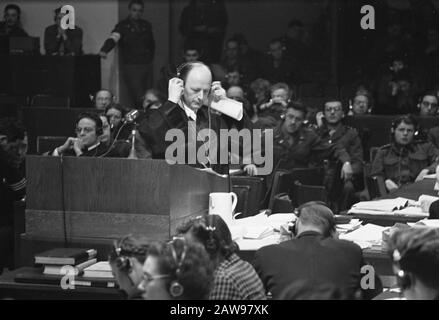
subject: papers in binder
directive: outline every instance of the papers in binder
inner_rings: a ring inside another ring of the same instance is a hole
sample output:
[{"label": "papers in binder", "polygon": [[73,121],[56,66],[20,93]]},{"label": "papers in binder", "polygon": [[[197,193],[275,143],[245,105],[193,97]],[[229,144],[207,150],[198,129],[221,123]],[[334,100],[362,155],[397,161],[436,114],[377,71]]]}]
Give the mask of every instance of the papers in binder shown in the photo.
[{"label": "papers in binder", "polygon": [[212,101],[211,106],[211,108],[228,116],[238,121],[242,120],[243,114],[243,105],[242,103],[232,99],[226,98],[218,101],[219,102]]}]

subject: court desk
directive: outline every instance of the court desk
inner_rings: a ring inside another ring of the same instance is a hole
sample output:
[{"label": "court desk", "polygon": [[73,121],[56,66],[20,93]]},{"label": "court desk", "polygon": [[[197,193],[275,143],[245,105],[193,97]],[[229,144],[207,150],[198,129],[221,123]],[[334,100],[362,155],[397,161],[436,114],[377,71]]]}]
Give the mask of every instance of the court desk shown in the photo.
[{"label": "court desk", "polygon": [[151,240],[167,240],[174,234],[176,226],[190,217],[208,213],[209,192],[229,192],[230,184],[227,178],[195,169],[185,165],[169,165],[165,160],[139,160],[123,159],[27,156],[26,161],[28,183],[25,216],[25,233],[21,235],[20,247],[21,265],[32,266],[34,254],[47,249],[60,246],[89,247],[98,249],[98,260],[106,260],[113,241],[128,234],[143,236]]},{"label": "court desk", "polygon": [[[417,201],[421,195],[438,196],[438,192],[434,190],[436,179],[425,179],[411,184],[405,185],[381,198],[384,199],[393,199],[401,197]],[[381,214],[379,215],[363,213],[356,213],[351,215],[352,217],[358,219],[363,220],[363,223],[371,223],[384,226],[392,226],[396,223],[409,223],[416,222],[425,218],[426,217],[420,216],[409,216],[393,214]]]}]

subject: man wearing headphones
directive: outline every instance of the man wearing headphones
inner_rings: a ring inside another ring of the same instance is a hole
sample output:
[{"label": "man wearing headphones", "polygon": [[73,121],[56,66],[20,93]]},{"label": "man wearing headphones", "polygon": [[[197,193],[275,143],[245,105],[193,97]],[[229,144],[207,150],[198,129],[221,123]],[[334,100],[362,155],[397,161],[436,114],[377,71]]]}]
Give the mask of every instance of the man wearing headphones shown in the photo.
[{"label": "man wearing headphones", "polygon": [[409,115],[404,115],[397,118],[393,121],[391,129],[391,143],[383,146],[379,149],[372,163],[370,176],[382,176],[385,182],[386,188],[390,191],[395,190],[405,184],[411,183],[422,180],[424,176],[430,173],[434,173],[438,164],[439,151],[431,142],[415,140],[415,133],[418,129],[415,119]]},{"label": "man wearing headphones", "polygon": [[61,11],[60,7],[54,10],[54,19],[55,23],[45,29],[44,40],[44,44],[46,55],[56,55],[61,56],[65,55],[70,56],[77,56],[82,55],[82,43],[83,33],[82,29],[77,26],[73,29],[68,29],[66,30],[61,27],[61,21],[64,15]]},{"label": "man wearing headphones", "polygon": [[129,235],[116,242],[115,242],[108,258],[113,275],[119,287],[119,290],[126,299],[137,299],[141,298],[142,292],[138,287],[142,281],[143,275],[143,265],[145,261],[149,245],[146,240]]},{"label": "man wearing headphones", "polygon": [[103,132],[103,126],[102,121],[97,114],[85,112],[79,115],[76,124],[76,128],[75,130],[77,137],[69,137],[63,145],[56,148],[52,153],[53,156],[75,156],[98,157],[103,155],[108,151],[104,144],[100,143],[100,137]]},{"label": "man wearing headphones", "polygon": [[276,169],[289,170],[296,168],[305,168],[309,167],[311,163],[320,165],[319,159],[338,159],[344,166],[344,174],[349,175],[349,166],[350,156],[343,147],[338,144],[330,144],[321,140],[314,130],[305,127],[303,124],[307,112],[305,106],[299,102],[293,101],[287,105],[285,113],[282,116],[282,120],[274,130],[274,145],[273,149],[274,153],[274,166]]},{"label": "man wearing headphones", "polygon": [[424,227],[420,227],[411,229],[397,230],[390,238],[390,252],[393,263],[393,269],[400,287],[405,298],[411,300],[439,300],[439,229]]},{"label": "man wearing headphones", "polygon": [[[142,139],[136,139],[138,145],[144,141],[144,146],[137,145],[138,150],[151,150],[154,159],[166,159],[167,149],[171,144],[171,140],[166,141],[166,135],[170,129],[179,129],[184,133],[185,141],[184,149],[184,153],[185,164],[193,164],[188,161],[191,148],[189,148],[189,135],[191,128],[198,132],[204,129],[211,129],[220,140],[220,130],[235,128],[239,131],[243,128],[252,128],[252,124],[245,114],[241,120],[237,121],[227,116],[210,113],[209,106],[213,101],[218,101],[226,98],[226,93],[219,82],[212,82],[212,74],[210,68],[202,62],[192,62],[184,64],[178,68],[176,77],[169,80],[168,99],[159,109],[151,110],[149,116],[139,124],[139,132]],[[206,150],[206,144],[197,140],[196,145],[197,154],[202,148],[210,155],[216,153],[217,163],[205,163],[203,167],[209,166],[218,173],[228,174],[228,164],[219,163],[221,158],[218,154],[228,154],[228,151],[219,140],[215,150]],[[256,166],[249,164],[243,168],[246,172],[252,175],[256,173]],[[202,166],[195,153],[196,161],[195,166]],[[178,153],[177,157],[183,156]]]},{"label": "man wearing headphones", "polygon": [[[293,231],[295,235],[293,239],[274,245],[263,247],[256,252],[254,264],[256,270],[262,280],[266,290],[271,293],[274,300],[284,295],[284,290],[296,283],[301,282],[312,283],[314,288],[324,285],[330,285],[336,287],[348,297],[355,298],[360,291],[361,267],[365,265],[361,249],[356,243],[337,239],[335,225],[335,219],[333,213],[324,203],[312,201],[304,204],[298,208],[298,216]],[[381,291],[379,280],[375,285],[375,290],[363,290],[363,298],[372,298]]]},{"label": "man wearing headphones", "polygon": [[339,162],[330,161],[326,173],[326,186],[329,193],[330,200],[334,202],[335,207],[340,211],[349,209],[354,203],[358,201],[355,196],[355,191],[360,191],[364,188],[363,183],[362,165],[363,159],[363,153],[362,144],[356,129],[345,126],[342,122],[344,115],[342,104],[338,99],[329,99],[324,105],[323,117],[318,121],[319,125],[317,132],[322,141],[330,145],[336,145],[345,150],[349,156],[349,161],[343,163],[343,167]]},{"label": "man wearing headphones", "polygon": [[15,37],[26,37],[29,35],[22,29],[20,21],[21,11],[20,6],[13,4],[8,4],[4,10],[4,21],[0,22],[0,36]]}]

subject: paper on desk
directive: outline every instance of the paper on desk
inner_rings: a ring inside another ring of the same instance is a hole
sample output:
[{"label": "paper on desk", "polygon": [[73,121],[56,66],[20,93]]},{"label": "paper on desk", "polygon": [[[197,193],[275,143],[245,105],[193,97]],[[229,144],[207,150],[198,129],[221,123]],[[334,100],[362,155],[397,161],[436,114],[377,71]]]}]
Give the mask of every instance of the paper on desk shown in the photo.
[{"label": "paper on desk", "polygon": [[412,225],[413,227],[417,227],[421,226],[422,227],[439,228],[439,219],[424,219],[417,222]]},{"label": "paper on desk", "polygon": [[358,219],[351,219],[350,223],[346,224],[338,224],[336,225],[336,229],[338,233],[343,233],[350,232],[360,227],[362,222]]},{"label": "paper on desk", "polygon": [[382,232],[388,227],[384,227],[372,224],[367,224],[362,226],[356,230],[352,231],[352,232],[340,235],[339,238],[342,239],[352,241],[359,244],[363,244],[366,243],[372,245],[377,245],[381,244],[382,240]]},{"label": "paper on desk", "polygon": [[257,240],[253,239],[240,239],[236,241],[239,247],[240,251],[254,251],[266,246],[274,244],[277,244],[281,242],[281,235],[278,233],[276,233],[262,239]]},{"label": "paper on desk", "polygon": [[387,212],[391,212],[395,210],[399,210],[407,207],[412,200],[400,197],[393,199],[384,199],[372,201],[365,201],[359,202],[353,205],[351,209],[363,210],[382,211]]},{"label": "paper on desk", "polygon": [[257,215],[240,219],[236,219],[239,215],[235,215],[230,228],[234,239],[241,237],[242,238],[246,238],[259,239],[271,235],[275,231],[280,230],[281,226],[295,220],[296,218],[295,214],[290,213],[280,214],[275,214],[267,216],[265,212],[262,212]]}]

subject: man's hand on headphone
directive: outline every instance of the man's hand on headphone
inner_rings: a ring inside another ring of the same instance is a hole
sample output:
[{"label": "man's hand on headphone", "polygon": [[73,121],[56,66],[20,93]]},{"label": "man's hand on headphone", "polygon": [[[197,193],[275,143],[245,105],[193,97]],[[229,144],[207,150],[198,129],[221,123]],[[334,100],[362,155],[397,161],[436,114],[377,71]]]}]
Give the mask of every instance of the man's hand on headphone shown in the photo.
[{"label": "man's hand on headphone", "polygon": [[316,114],[316,122],[319,128],[323,126],[323,121],[324,117],[325,117],[323,112],[321,111]]},{"label": "man's hand on headphone", "polygon": [[221,82],[219,81],[214,81],[213,83],[212,81],[211,89],[213,101],[217,102],[218,101],[226,98],[226,92],[223,87],[222,89]]},{"label": "man's hand on headphone", "polygon": [[179,102],[183,94],[184,90],[184,81],[181,79],[176,77],[169,80],[168,89],[168,100],[176,104]]}]

